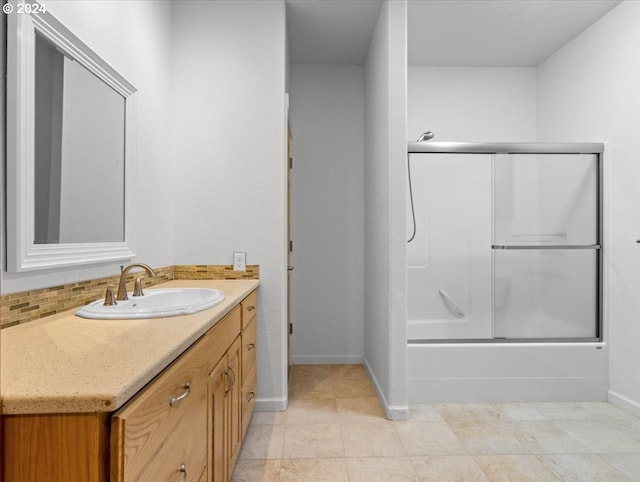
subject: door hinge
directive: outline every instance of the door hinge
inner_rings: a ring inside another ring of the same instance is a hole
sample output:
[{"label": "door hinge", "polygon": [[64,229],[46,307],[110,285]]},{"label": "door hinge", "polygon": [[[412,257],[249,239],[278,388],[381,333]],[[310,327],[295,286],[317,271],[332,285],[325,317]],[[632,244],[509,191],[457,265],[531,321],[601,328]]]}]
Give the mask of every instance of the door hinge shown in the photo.
[{"label": "door hinge", "polygon": [[289,334],[292,334],[293,332],[293,325],[291,322],[289,325]]},{"label": "door hinge", "polygon": [[293,250],[293,241],[291,240],[289,240],[289,251],[292,252]]},{"label": "door hinge", "polygon": [[292,169],[293,167],[293,157],[289,157],[289,169]]}]

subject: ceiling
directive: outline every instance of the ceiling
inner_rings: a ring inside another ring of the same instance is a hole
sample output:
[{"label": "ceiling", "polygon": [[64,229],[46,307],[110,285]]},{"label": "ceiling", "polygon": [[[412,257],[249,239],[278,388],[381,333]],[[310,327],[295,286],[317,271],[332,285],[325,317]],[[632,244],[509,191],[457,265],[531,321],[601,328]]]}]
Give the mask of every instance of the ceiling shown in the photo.
[{"label": "ceiling", "polygon": [[[471,66],[534,66],[543,61],[619,3],[622,0],[408,0],[408,65]],[[286,0],[290,57],[292,63],[339,64],[363,64],[383,0]]]},{"label": "ceiling", "polygon": [[363,64],[382,4],[382,0],[286,0],[287,28],[291,63],[334,64]]}]

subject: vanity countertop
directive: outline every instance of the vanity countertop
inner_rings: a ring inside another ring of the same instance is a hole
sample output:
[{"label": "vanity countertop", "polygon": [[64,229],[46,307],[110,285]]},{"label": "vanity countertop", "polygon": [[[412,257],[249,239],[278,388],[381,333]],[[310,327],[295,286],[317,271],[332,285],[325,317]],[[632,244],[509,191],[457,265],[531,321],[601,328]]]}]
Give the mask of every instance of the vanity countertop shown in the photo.
[{"label": "vanity countertop", "polygon": [[182,280],[168,282],[155,287],[192,287],[215,288],[223,291],[226,299],[214,307],[194,314],[164,318],[129,320],[94,320],[74,316],[77,309],[32,322],[2,330],[0,351],[1,359],[0,371],[2,410],[5,414],[114,412],[157,375],[260,284],[258,280]]}]

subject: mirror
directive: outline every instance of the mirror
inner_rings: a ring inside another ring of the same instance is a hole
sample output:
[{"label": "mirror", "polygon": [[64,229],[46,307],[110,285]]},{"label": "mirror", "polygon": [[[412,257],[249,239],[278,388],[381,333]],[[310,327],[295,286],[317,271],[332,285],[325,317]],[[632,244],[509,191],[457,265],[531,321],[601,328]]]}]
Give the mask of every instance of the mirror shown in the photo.
[{"label": "mirror", "polygon": [[43,36],[36,32],[35,43],[35,129],[34,148],[35,207],[34,244],[124,241],[124,144],[125,98],[77,62],[65,55]]},{"label": "mirror", "polygon": [[7,148],[7,270],[15,272],[130,258],[134,256],[132,233],[133,198],[132,187],[134,159],[133,141],[134,87],[50,14],[34,8],[32,13],[8,15]]}]

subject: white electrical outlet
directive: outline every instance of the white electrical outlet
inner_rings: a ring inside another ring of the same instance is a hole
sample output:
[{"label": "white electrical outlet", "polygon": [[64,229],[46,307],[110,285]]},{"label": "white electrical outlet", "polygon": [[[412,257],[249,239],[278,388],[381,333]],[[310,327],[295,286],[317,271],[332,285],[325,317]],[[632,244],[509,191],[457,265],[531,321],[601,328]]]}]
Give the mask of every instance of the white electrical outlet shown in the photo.
[{"label": "white electrical outlet", "polygon": [[246,252],[234,252],[233,255],[233,266],[234,271],[246,271]]}]

